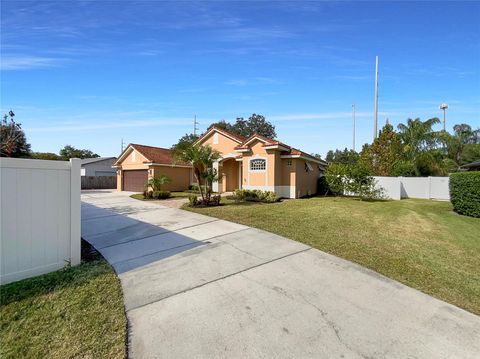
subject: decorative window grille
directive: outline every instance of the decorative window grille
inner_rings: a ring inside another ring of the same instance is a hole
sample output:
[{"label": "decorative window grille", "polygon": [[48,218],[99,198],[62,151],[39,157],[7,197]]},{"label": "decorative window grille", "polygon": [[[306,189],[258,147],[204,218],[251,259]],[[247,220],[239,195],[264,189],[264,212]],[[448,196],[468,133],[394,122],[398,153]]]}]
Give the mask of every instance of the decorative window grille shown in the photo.
[{"label": "decorative window grille", "polygon": [[264,159],[252,159],[250,162],[250,170],[253,171],[262,171],[266,170],[266,160]]}]

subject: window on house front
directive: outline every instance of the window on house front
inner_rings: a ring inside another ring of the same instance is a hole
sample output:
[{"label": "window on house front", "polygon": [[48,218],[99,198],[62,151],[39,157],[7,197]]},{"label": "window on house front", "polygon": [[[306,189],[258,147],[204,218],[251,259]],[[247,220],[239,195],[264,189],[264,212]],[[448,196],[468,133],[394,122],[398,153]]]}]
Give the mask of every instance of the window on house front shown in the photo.
[{"label": "window on house front", "polygon": [[264,159],[252,159],[250,162],[250,170],[253,171],[262,171],[266,170],[266,160]]},{"label": "window on house front", "polygon": [[288,166],[286,167],[291,167],[292,165],[292,160],[287,160],[286,165]]}]

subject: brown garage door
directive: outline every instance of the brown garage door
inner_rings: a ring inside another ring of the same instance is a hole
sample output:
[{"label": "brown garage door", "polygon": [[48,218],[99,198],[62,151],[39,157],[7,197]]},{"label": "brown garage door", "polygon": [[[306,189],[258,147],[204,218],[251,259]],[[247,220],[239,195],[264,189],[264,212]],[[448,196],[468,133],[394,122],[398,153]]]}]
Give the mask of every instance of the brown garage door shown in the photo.
[{"label": "brown garage door", "polygon": [[123,170],[123,190],[126,191],[143,192],[148,178],[147,170]]}]

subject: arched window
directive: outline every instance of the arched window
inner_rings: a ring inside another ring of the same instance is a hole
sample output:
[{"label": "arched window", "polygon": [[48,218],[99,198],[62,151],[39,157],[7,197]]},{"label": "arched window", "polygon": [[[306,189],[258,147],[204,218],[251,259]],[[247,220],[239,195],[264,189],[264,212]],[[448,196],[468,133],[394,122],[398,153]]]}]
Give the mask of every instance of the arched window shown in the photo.
[{"label": "arched window", "polygon": [[251,160],[250,161],[250,171],[265,171],[266,169],[266,160],[264,159],[253,159]]}]

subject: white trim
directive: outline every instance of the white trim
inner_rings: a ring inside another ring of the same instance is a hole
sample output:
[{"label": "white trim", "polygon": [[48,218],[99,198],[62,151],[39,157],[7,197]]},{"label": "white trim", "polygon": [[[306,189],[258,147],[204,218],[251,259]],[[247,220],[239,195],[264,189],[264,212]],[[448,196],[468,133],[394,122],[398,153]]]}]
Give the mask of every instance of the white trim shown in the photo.
[{"label": "white trim", "polygon": [[247,149],[235,149],[236,152],[243,153],[249,152],[252,150],[249,148]]},{"label": "white trim", "polygon": [[[117,163],[122,162],[125,158],[127,156],[131,153],[127,151],[130,150],[128,149],[135,150],[132,145],[130,145],[124,150],[123,154],[114,162]],[[121,165],[116,165],[119,166]]]},{"label": "white trim", "polygon": [[238,169],[239,179],[238,177],[239,185],[240,190],[242,187],[242,178],[243,164],[244,163],[240,162],[238,164]]},{"label": "white trim", "polygon": [[281,155],[280,158],[283,159],[297,158],[321,164],[327,165],[328,163],[322,160],[316,159],[311,158],[306,156],[300,155]]},{"label": "white trim", "polygon": [[275,193],[276,193],[278,197],[285,198],[297,198],[295,197],[296,191],[296,186],[275,186]]},{"label": "white trim", "polygon": [[214,132],[213,137],[212,144],[217,145],[215,144],[219,144],[219,139],[218,132]]},{"label": "white trim", "polygon": [[[218,193],[219,186],[219,182],[218,181],[214,181],[213,183],[212,181],[212,188],[213,192],[217,192]],[[216,171],[218,175],[219,169],[219,161],[215,161],[212,166]]]},{"label": "white trim", "polygon": [[250,138],[247,142],[243,143],[243,146],[247,145],[256,139],[264,143],[265,143],[269,142],[264,139],[257,136],[253,136],[255,137]]},{"label": "white trim", "polygon": [[167,164],[163,164],[151,162],[145,162],[142,164],[149,166],[155,166],[172,167],[188,168],[192,168],[192,166],[186,165]]},{"label": "white trim", "polygon": [[276,149],[280,150],[287,151],[290,149],[281,145],[275,144],[276,145],[263,146],[263,148],[267,150]]},{"label": "white trim", "polygon": [[224,161],[222,160],[233,159],[231,158],[235,159],[237,156],[237,154],[235,153],[226,153],[228,154],[223,154],[221,158],[220,157],[219,162]]}]

